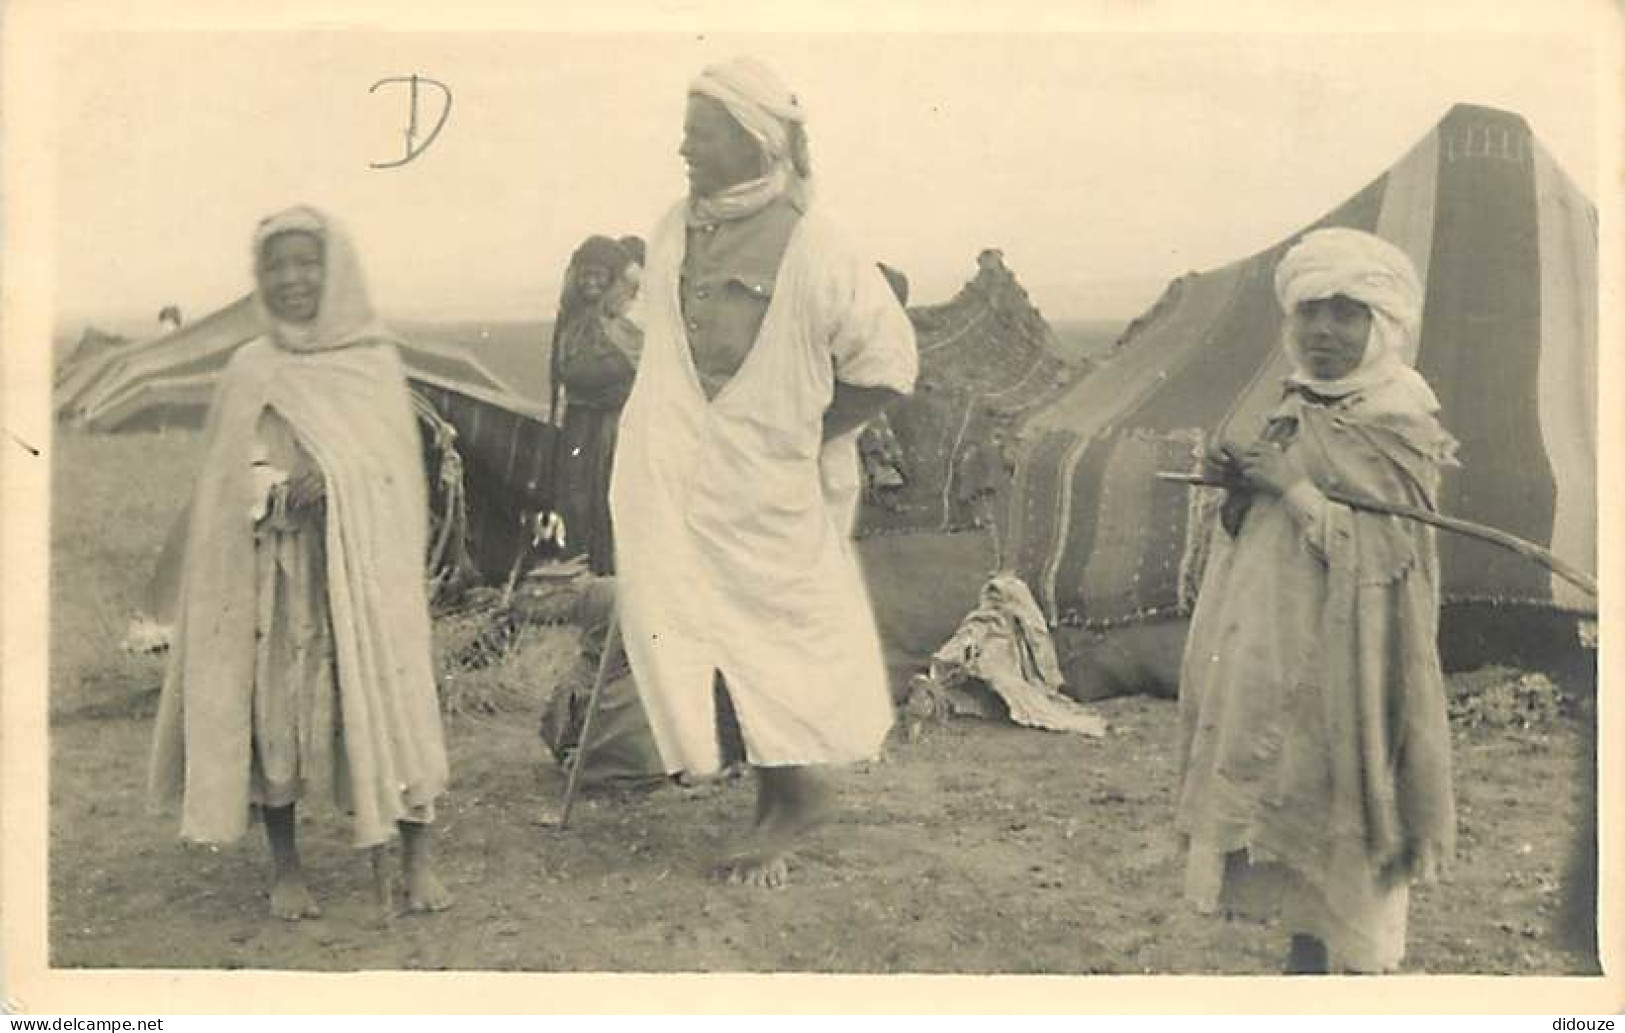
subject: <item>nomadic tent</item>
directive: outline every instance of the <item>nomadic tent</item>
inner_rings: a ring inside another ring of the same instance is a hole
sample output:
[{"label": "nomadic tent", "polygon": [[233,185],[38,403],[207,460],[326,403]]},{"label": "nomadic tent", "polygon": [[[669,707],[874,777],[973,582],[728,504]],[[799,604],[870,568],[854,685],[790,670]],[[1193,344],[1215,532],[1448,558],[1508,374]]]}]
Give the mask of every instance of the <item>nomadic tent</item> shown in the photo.
[{"label": "nomadic tent", "polygon": [[[1192,470],[1199,442],[1225,436],[1251,441],[1288,371],[1281,345],[1282,317],[1273,294],[1273,269],[1288,247],[1310,229],[1341,225],[1374,232],[1407,251],[1424,279],[1426,298],[1418,365],[1441,399],[1443,423],[1461,440],[1461,467],[1446,474],[1441,507],[1452,515],[1508,531],[1593,574],[1596,569],[1597,238],[1595,209],[1514,113],[1460,104],[1403,157],[1348,200],[1290,237],[1231,265],[1182,277],[1123,335],[1108,361],[1054,390],[1021,389],[1031,400],[1016,417],[1010,480],[993,505],[997,562],[1024,577],[1053,625],[1090,631],[1188,614],[1199,576],[1211,495],[1154,479],[1155,470]],[[1518,619],[1595,612],[1595,599],[1535,563],[1477,540],[1440,534],[1443,592],[1450,606],[1514,613]],[[876,601],[896,604],[888,582],[922,576],[934,598],[968,598],[991,562],[985,550],[865,542]],[[926,613],[918,601],[906,624],[913,650],[953,629],[948,612]],[[910,402],[892,417],[902,439],[910,425]],[[973,433],[955,438],[954,453],[976,446]],[[1001,365],[999,356],[982,356],[983,366]],[[956,492],[951,474],[943,498]]]},{"label": "nomadic tent", "polygon": [[995,249],[980,254],[976,276],[948,303],[909,310],[916,334],[921,368],[913,398],[889,413],[888,421],[902,449],[897,459],[904,482],[902,488],[862,510],[858,530],[859,537],[907,532],[946,532],[976,526],[975,495],[996,485],[998,457],[988,447],[1023,415],[1055,397],[1081,370],[1060,360],[1053,333]]},{"label": "nomadic tent", "polygon": [[[251,298],[246,296],[199,320],[153,340],[122,345],[70,360],[60,375],[56,399],[58,418],[100,432],[201,425],[216,378],[234,351],[263,331]],[[402,350],[403,361],[413,381],[456,389],[470,388],[499,395],[515,393],[471,353],[458,345],[413,339]]]},{"label": "nomadic tent", "polygon": [[58,400],[77,397],[89,383],[99,376],[109,363],[120,353],[126,350],[134,343],[124,336],[108,333],[90,325],[83,330],[80,337],[68,351],[58,359],[53,390]]}]

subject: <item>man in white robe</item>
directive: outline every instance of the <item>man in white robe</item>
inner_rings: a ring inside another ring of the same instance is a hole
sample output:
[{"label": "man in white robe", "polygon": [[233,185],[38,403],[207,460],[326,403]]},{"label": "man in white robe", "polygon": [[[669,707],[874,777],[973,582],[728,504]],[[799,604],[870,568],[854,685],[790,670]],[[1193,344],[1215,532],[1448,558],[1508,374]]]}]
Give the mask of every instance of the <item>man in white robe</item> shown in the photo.
[{"label": "man in white robe", "polygon": [[912,326],[872,259],[854,252],[810,199],[804,113],[797,97],[763,64],[744,57],[708,68],[691,84],[682,150],[691,193],[664,218],[652,236],[639,301],[645,333],[643,358],[624,415],[610,495],[617,540],[618,599],[627,653],[667,770],[704,776],[728,761],[719,727],[737,726],[739,745],[758,782],[757,818],[745,844],[722,867],[729,880],[764,887],[784,883],[790,846],[826,814],[827,790],[814,766],[856,762],[877,756],[894,717],[879,639],[850,535],[862,486],[855,442],[864,424],[913,387],[918,360]]}]

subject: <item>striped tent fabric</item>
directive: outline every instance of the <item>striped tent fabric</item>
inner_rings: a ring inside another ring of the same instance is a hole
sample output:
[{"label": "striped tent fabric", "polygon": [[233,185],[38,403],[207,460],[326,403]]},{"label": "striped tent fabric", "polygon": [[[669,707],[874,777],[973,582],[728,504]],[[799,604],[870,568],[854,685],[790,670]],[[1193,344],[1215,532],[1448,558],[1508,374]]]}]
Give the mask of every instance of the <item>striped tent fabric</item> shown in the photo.
[{"label": "striped tent fabric", "polygon": [[[1594,574],[1596,567],[1597,238],[1595,209],[1514,113],[1459,104],[1395,165],[1305,231],[1340,225],[1373,232],[1405,250],[1424,279],[1426,300],[1417,364],[1441,399],[1443,423],[1461,440],[1461,468],[1447,472],[1441,503],[1445,513],[1513,533]],[[1251,440],[1277,399],[1287,367],[1272,280],[1275,265],[1300,233],[1240,262],[1176,280],[1152,310],[1130,327],[1108,361],[1023,420],[1018,471],[998,517],[1009,563],[1028,581],[1052,622],[1096,626],[1189,611],[1189,576],[1210,517],[1184,496],[1212,496],[1152,482],[1154,469],[1191,470],[1201,440]],[[1590,612],[1596,601],[1536,563],[1482,542],[1447,533],[1439,537],[1446,602],[1523,604],[1565,611]]]},{"label": "striped tent fabric", "polygon": [[125,336],[106,333],[92,326],[86,328],[66,356],[58,362],[53,384],[53,392],[58,401],[74,399],[116,358],[130,349],[135,343]]},{"label": "striped tent fabric", "polygon": [[[263,332],[251,298],[245,296],[205,317],[157,339],[129,344],[97,353],[63,370],[54,399],[59,420],[101,433],[201,425],[219,373],[236,349]],[[513,389],[461,345],[414,338],[400,349],[403,362],[412,381],[451,390],[469,388],[501,396],[514,395]]]},{"label": "striped tent fabric", "polygon": [[[1188,613],[1199,573],[1206,501],[1212,497],[1154,477],[1160,470],[1189,471],[1197,464],[1204,438],[1195,429],[1161,434],[1132,430],[1088,439],[1066,431],[1049,431],[1024,454],[1012,495],[1052,501],[1052,505],[1018,507],[1026,524],[1009,529],[1012,545],[1006,559],[1041,599],[1051,623],[1105,628],[1137,620]],[[1066,548],[1044,548],[1058,537],[1064,538]]]}]

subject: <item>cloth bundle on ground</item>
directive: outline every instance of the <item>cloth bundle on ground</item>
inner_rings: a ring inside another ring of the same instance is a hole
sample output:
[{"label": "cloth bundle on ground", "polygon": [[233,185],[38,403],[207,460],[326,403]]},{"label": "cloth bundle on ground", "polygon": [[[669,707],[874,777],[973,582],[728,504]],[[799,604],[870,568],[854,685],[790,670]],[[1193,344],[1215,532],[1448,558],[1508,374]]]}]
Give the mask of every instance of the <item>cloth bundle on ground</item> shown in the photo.
[{"label": "cloth bundle on ground", "polygon": [[[611,656],[579,779],[582,785],[664,780],[664,768],[624,652],[618,641]],[[609,617],[615,605],[615,578],[590,578],[576,607],[575,622],[582,630],[581,654],[564,679],[552,692],[541,716],[540,736],[558,763],[567,767],[579,753],[584,721],[608,630]]]},{"label": "cloth bundle on ground", "polygon": [[968,614],[955,634],[932,656],[929,681],[946,694],[955,712],[998,718],[1004,710],[1016,724],[1101,737],[1107,729],[1106,722],[1092,710],[1060,694],[1063,679],[1046,623],[1024,581],[1011,574],[998,574],[983,586],[977,608]]}]

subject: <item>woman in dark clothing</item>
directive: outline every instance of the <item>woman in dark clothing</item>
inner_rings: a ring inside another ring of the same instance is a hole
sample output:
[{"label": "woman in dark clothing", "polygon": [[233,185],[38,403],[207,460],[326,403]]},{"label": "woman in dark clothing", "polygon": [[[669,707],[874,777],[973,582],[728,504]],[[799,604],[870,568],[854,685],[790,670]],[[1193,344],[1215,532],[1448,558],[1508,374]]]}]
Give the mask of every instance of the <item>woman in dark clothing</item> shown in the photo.
[{"label": "woman in dark clothing", "polygon": [[620,412],[631,387],[641,335],[625,316],[634,287],[627,275],[632,258],[620,244],[608,238],[595,236],[583,243],[573,256],[554,333],[551,360],[553,411],[556,422],[563,401],[559,480],[562,488],[559,508],[566,524],[566,555],[586,554],[593,574],[613,574],[613,541],[608,502],[608,489]]}]

